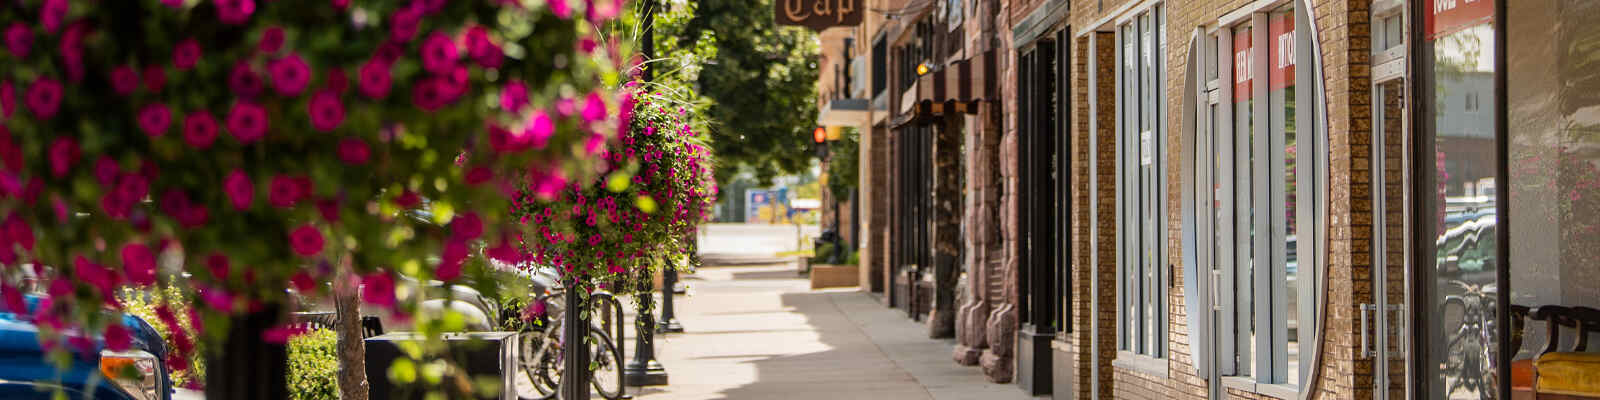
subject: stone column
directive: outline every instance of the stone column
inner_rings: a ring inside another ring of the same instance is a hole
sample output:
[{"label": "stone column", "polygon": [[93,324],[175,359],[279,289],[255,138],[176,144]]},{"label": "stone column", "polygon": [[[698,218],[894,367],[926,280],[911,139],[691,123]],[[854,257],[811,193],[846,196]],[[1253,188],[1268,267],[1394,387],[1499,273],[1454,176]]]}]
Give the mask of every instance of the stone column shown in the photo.
[{"label": "stone column", "polygon": [[963,134],[963,117],[959,114],[945,116],[938,121],[933,145],[934,179],[934,199],[933,203],[934,229],[933,245],[935,274],[933,308],[929,323],[929,337],[934,338],[947,338],[954,336],[956,315],[956,288],[962,243],[959,232],[964,202],[964,191],[960,184],[960,175],[964,168],[961,161]]}]

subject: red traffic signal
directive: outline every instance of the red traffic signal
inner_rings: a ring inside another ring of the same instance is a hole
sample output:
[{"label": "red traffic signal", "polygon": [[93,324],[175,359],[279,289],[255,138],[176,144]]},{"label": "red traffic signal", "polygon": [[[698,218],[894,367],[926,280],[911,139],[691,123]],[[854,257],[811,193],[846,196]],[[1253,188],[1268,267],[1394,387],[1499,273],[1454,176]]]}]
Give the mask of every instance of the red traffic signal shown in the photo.
[{"label": "red traffic signal", "polygon": [[815,143],[823,143],[827,138],[827,133],[826,128],[822,127],[817,127],[813,132],[813,138]]}]

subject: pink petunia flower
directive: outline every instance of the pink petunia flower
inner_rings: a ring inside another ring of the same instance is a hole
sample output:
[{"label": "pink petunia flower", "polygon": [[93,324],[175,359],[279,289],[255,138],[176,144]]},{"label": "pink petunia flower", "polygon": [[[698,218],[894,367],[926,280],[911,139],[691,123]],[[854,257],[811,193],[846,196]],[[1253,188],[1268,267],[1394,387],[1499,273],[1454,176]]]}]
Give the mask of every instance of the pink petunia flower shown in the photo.
[{"label": "pink petunia flower", "polygon": [[231,134],[242,144],[248,145],[260,140],[265,136],[269,123],[265,109],[259,105],[245,101],[241,101],[236,103],[228,115],[226,123]]},{"label": "pink petunia flower", "polygon": [[264,85],[260,77],[257,75],[248,62],[239,62],[231,70],[229,76],[229,86],[234,95],[244,98],[252,98],[260,94],[263,89]]},{"label": "pink petunia flower", "polygon": [[214,278],[220,280],[227,280],[231,273],[231,262],[227,256],[219,252],[214,252],[207,256],[205,260],[205,265]]},{"label": "pink petunia flower", "polygon": [[69,171],[72,165],[76,163],[82,153],[76,140],[69,137],[58,137],[51,145],[49,151],[49,159],[52,173],[54,177],[59,178],[65,177]]},{"label": "pink petunia flower", "polygon": [[318,287],[313,277],[305,271],[299,271],[292,275],[290,279],[291,285],[298,291],[303,293],[313,291]]},{"label": "pink petunia flower", "polygon": [[607,114],[607,106],[603,98],[599,92],[591,92],[586,98],[582,111],[581,116],[586,123],[592,123],[604,120]]},{"label": "pink petunia flower", "polygon": [[223,313],[232,313],[235,308],[234,296],[226,290],[218,288],[213,288],[206,286],[198,286],[199,296],[210,308]]},{"label": "pink petunia flower", "polygon": [[451,94],[453,90],[447,80],[436,77],[421,80],[413,87],[412,98],[413,102],[418,108],[428,112],[433,112],[443,108],[452,101]]},{"label": "pink petunia flower", "polygon": [[6,240],[20,247],[26,251],[33,251],[35,243],[35,237],[32,227],[17,213],[13,211],[0,226],[0,232],[3,232]]},{"label": "pink petunia flower", "polygon": [[276,207],[285,208],[292,208],[309,195],[310,188],[309,179],[298,178],[286,175],[275,175],[269,183],[269,204]]},{"label": "pink petunia flower", "polygon": [[128,328],[120,323],[113,323],[108,325],[102,334],[106,349],[113,351],[124,351],[130,348],[132,339],[131,334]]},{"label": "pink petunia flower", "polygon": [[298,53],[291,53],[290,55],[270,63],[269,68],[273,87],[277,93],[283,96],[294,96],[300,94],[307,86],[311,77],[310,69],[303,58]]},{"label": "pink petunia flower", "polygon": [[345,10],[349,5],[349,0],[332,0],[332,4],[336,9],[341,10]]},{"label": "pink petunia flower", "polygon": [[253,202],[254,196],[254,185],[251,179],[243,170],[236,169],[224,178],[223,188],[235,210],[246,210],[250,208]]},{"label": "pink petunia flower", "polygon": [[192,38],[181,40],[175,47],[173,53],[173,63],[176,68],[180,70],[188,70],[194,67],[202,55],[202,51],[199,42]]},{"label": "pink petunia flower", "polygon": [[359,70],[359,75],[358,90],[365,96],[372,99],[381,99],[389,95],[391,84],[390,65],[384,62],[373,60],[362,65]]},{"label": "pink petunia flower", "polygon": [[372,274],[363,276],[361,279],[362,284],[361,293],[362,300],[367,303],[393,309],[396,301],[393,277],[382,271],[379,271]]},{"label": "pink petunia flower", "polygon": [[340,219],[340,205],[338,200],[333,198],[326,198],[315,201],[319,213],[329,224],[336,224]]},{"label": "pink petunia flower", "polygon": [[407,190],[396,196],[395,201],[396,205],[402,208],[409,209],[415,207],[420,204],[420,197],[417,193]]},{"label": "pink petunia flower", "polygon": [[25,59],[30,52],[33,36],[32,32],[24,22],[14,22],[5,29],[4,35],[4,39],[7,50],[18,59]]},{"label": "pink petunia flower", "polygon": [[481,26],[473,26],[467,30],[466,36],[466,40],[469,56],[481,66],[485,68],[498,68],[502,65],[504,55],[503,50],[490,39],[488,33],[487,29]]},{"label": "pink petunia flower", "polygon": [[156,260],[154,254],[149,247],[141,243],[131,242],[123,246],[120,253],[123,264],[124,273],[130,283],[141,286],[148,286],[156,282]]},{"label": "pink petunia flower", "polygon": [[448,35],[442,32],[435,31],[426,38],[420,50],[420,56],[425,70],[435,74],[448,74],[454,66],[458,56],[455,44]]},{"label": "pink petunia flower", "polygon": [[40,20],[46,32],[53,33],[59,29],[69,11],[69,5],[67,0],[45,0],[40,9]]},{"label": "pink petunia flower", "polygon": [[138,114],[138,124],[141,130],[152,138],[163,136],[170,127],[172,120],[172,112],[169,107],[162,103],[153,103],[142,107]]},{"label": "pink petunia flower", "polygon": [[120,95],[127,95],[136,90],[139,84],[139,74],[130,66],[119,66],[113,69],[110,74],[110,78],[114,92]]},{"label": "pink petunia flower", "polygon": [[572,12],[571,7],[568,3],[568,0],[548,0],[547,4],[554,15],[561,19],[565,19],[570,18]]},{"label": "pink petunia flower", "polygon": [[458,240],[452,240],[444,245],[441,256],[441,262],[435,272],[435,278],[442,281],[449,281],[459,277],[461,273],[462,265],[469,254],[469,250],[466,242]]},{"label": "pink petunia flower", "polygon": [[214,142],[217,136],[218,124],[214,116],[209,111],[201,110],[190,114],[184,119],[183,134],[185,142],[194,148],[203,150],[209,148]]},{"label": "pink petunia flower", "polygon": [[555,133],[555,126],[553,121],[547,113],[542,110],[535,110],[529,120],[527,128],[524,132],[525,141],[532,147],[538,149],[543,149],[546,145],[549,138]]},{"label": "pink petunia flower", "polygon": [[303,225],[290,233],[290,240],[292,249],[296,254],[307,257],[315,256],[321,253],[325,245],[322,235],[314,226],[308,225]]},{"label": "pink petunia flower", "polygon": [[341,161],[351,165],[362,165],[367,163],[370,159],[370,150],[366,142],[360,138],[356,137],[348,137],[340,140],[337,150],[338,156]]},{"label": "pink petunia flower", "polygon": [[93,168],[94,174],[98,182],[102,185],[110,186],[122,172],[119,166],[115,160],[108,156],[102,155],[95,163]]},{"label": "pink petunia flower", "polygon": [[62,85],[57,81],[48,77],[41,77],[32,84],[26,94],[25,103],[30,112],[40,119],[49,119],[57,114],[62,98]]},{"label": "pink petunia flower", "polygon": [[308,111],[313,128],[325,132],[331,131],[339,126],[345,118],[345,111],[344,106],[338,97],[337,92],[324,90],[319,92],[312,97],[308,104]]},{"label": "pink petunia flower", "polygon": [[525,83],[519,79],[512,79],[506,85],[501,93],[501,105],[503,110],[514,113],[518,111],[525,105],[529,104],[529,98],[528,89]]},{"label": "pink petunia flower", "polygon": [[458,240],[470,240],[478,238],[483,234],[483,223],[481,218],[474,212],[467,212],[453,219],[450,225],[452,232],[452,238]]},{"label": "pink petunia flower", "polygon": [[269,54],[278,52],[282,47],[285,41],[285,37],[284,30],[278,26],[273,26],[265,29],[262,34],[261,38],[258,43],[257,48],[259,52]]},{"label": "pink petunia flower", "polygon": [[492,172],[486,167],[474,167],[465,174],[465,180],[467,184],[472,185],[480,184],[489,180],[492,176]]},{"label": "pink petunia flower", "polygon": [[423,12],[418,3],[412,3],[411,5],[401,7],[393,13],[389,19],[391,23],[390,30],[390,40],[396,42],[409,42],[417,34],[420,24]]},{"label": "pink petunia flower", "polygon": [[253,0],[215,0],[215,4],[219,20],[226,24],[235,25],[245,23],[255,11],[255,4]]}]

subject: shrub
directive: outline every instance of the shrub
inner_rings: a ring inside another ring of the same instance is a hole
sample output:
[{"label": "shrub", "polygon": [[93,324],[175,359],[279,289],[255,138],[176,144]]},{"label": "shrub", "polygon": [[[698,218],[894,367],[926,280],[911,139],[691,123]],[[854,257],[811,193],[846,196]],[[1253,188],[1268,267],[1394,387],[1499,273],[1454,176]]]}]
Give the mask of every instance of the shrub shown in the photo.
[{"label": "shrub", "polygon": [[[189,368],[171,370],[169,376],[174,386],[195,389],[203,388],[205,374],[203,353],[199,351],[183,351],[177,350],[187,347],[198,347],[194,340],[197,336],[191,317],[191,296],[183,291],[180,287],[175,285],[159,289],[142,290],[124,287],[117,297],[127,313],[137,316],[151,325],[163,339],[168,349],[169,366],[186,363]],[[163,318],[159,310],[165,306],[169,311],[168,318]],[[173,332],[173,322],[181,329]]]},{"label": "shrub", "polygon": [[288,377],[290,400],[336,400],[339,396],[336,382],[339,364],[336,354],[337,350],[337,337],[335,331],[328,329],[315,329],[304,334],[291,337],[288,343],[289,373]]}]

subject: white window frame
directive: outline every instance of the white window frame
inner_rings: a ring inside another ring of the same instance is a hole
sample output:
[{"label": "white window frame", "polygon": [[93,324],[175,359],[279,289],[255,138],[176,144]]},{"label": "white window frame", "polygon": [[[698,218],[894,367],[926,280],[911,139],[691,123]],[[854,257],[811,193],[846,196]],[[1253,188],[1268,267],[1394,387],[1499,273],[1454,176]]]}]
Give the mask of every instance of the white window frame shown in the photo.
[{"label": "white window frame", "polygon": [[1157,359],[1166,359],[1168,347],[1169,290],[1171,277],[1167,261],[1166,160],[1160,150],[1166,148],[1166,21],[1163,4],[1155,3],[1148,8],[1130,16],[1116,25],[1115,54],[1117,135],[1116,139],[1117,251],[1118,347],[1120,351]]},{"label": "white window frame", "polygon": [[[1195,67],[1196,93],[1185,93],[1196,127],[1196,142],[1184,159],[1194,164],[1192,190],[1185,199],[1196,213],[1192,246],[1199,265],[1195,270],[1207,283],[1203,292],[1216,316],[1216,326],[1204,334],[1216,335],[1215,352],[1217,371],[1230,385],[1261,393],[1293,392],[1305,387],[1317,348],[1316,306],[1325,256],[1326,151],[1324,101],[1320,94],[1307,12],[1297,9],[1305,3],[1284,0],[1255,3],[1230,13],[1202,36]],[[1297,291],[1287,292],[1287,243],[1285,142],[1282,131],[1273,131],[1273,107],[1284,107],[1271,101],[1269,40],[1271,15],[1292,2],[1295,6],[1294,60],[1297,67],[1295,80],[1296,204]],[[1250,28],[1251,55],[1246,64],[1252,72],[1250,132],[1237,132],[1233,72],[1239,65],[1233,49],[1236,30]],[[1298,371],[1287,371],[1288,333],[1286,305],[1290,295],[1298,301]],[[1219,233],[1232,238],[1232,244],[1216,242]],[[1288,384],[1289,373],[1299,374],[1298,385]],[[1253,268],[1245,262],[1261,265],[1265,259],[1266,268]],[[1256,327],[1253,343],[1249,329]],[[1209,70],[1217,71],[1216,77],[1208,77]],[[1267,156],[1247,158],[1250,153]]]}]

